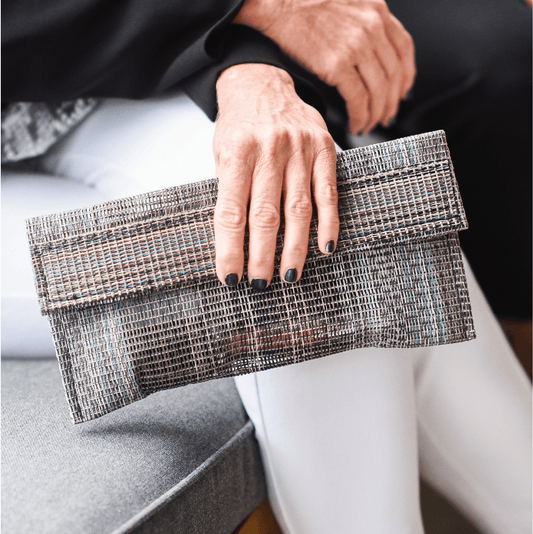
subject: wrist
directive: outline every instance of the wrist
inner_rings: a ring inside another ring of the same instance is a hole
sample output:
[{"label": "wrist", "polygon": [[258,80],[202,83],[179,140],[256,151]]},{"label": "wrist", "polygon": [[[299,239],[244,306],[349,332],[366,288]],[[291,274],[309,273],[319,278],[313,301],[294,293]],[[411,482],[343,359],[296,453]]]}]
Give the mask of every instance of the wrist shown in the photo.
[{"label": "wrist", "polygon": [[275,21],[283,11],[284,0],[245,0],[245,2],[233,22],[233,23],[246,25],[264,33]]},{"label": "wrist", "polygon": [[236,93],[243,91],[246,93],[243,97],[249,95],[251,90],[255,92],[271,89],[278,94],[289,91],[295,94],[294,83],[292,78],[285,70],[271,65],[260,63],[244,63],[231,66],[221,72],[216,83],[217,96],[219,109],[224,106],[226,100],[229,98],[233,99]]}]

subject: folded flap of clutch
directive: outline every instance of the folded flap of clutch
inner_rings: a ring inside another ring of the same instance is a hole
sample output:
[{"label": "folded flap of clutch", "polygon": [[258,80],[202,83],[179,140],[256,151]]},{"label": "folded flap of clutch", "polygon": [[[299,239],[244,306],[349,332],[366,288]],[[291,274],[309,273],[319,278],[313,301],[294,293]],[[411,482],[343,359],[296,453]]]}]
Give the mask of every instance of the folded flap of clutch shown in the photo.
[{"label": "folded flap of clutch", "polygon": [[[213,217],[217,191],[217,180],[213,179],[110,202],[88,208],[28,219],[27,227],[38,295],[42,313],[71,306],[115,301],[143,292],[173,287],[191,281],[216,277]],[[467,225],[444,133],[440,131],[351,150],[339,155],[337,163],[340,227],[336,254],[380,246],[384,243],[412,241],[466,229]],[[321,255],[316,242],[310,241],[308,261]],[[312,221],[311,237],[316,236],[316,213]],[[278,257],[282,246],[280,230]]]}]

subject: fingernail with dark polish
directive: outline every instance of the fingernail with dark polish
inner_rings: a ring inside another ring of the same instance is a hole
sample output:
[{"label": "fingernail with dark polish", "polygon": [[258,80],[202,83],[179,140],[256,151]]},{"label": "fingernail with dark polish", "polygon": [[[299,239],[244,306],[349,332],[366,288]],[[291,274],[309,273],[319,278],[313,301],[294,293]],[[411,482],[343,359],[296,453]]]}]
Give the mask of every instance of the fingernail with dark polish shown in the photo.
[{"label": "fingernail with dark polish", "polygon": [[230,287],[233,287],[237,285],[239,281],[239,278],[237,274],[233,273],[228,273],[225,278],[225,284]]},{"label": "fingernail with dark polish", "polygon": [[335,244],[333,240],[330,240],[327,244],[325,249],[326,251],[326,253],[330,254],[334,252],[335,248]]},{"label": "fingernail with dark polish", "polygon": [[267,285],[267,280],[258,278],[253,278],[250,283],[252,288],[256,291],[263,291],[266,289]]},{"label": "fingernail with dark polish", "polygon": [[284,279],[287,282],[293,283],[296,281],[297,277],[297,271],[295,268],[291,268],[287,270],[285,274]]}]

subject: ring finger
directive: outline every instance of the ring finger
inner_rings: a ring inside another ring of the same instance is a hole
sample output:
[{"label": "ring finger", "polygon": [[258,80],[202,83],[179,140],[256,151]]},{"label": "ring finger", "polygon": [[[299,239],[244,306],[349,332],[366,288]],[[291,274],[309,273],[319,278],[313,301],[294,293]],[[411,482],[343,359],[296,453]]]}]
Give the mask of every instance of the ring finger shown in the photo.
[{"label": "ring finger", "polygon": [[304,151],[298,151],[288,162],[285,173],[284,188],[284,210],[285,220],[284,243],[280,266],[280,277],[285,281],[291,283],[298,281],[302,272],[307,254],[310,225],[312,215],[311,182],[312,161],[310,156]]}]

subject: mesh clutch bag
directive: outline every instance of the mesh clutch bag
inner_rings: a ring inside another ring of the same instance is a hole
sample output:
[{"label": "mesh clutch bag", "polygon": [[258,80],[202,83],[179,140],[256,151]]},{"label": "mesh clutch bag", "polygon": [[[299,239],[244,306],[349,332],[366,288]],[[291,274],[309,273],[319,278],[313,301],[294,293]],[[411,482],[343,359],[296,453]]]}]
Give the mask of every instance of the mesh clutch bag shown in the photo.
[{"label": "mesh clutch bag", "polygon": [[[96,418],[157,391],[206,380],[249,373],[363,347],[417,347],[471,340],[475,335],[457,232],[467,225],[443,131],[435,132],[339,153],[337,169],[341,228],[335,254],[324,257],[314,242],[317,217],[313,217],[307,261],[300,282],[289,285],[275,276],[266,292],[254,292],[245,280],[232,289],[221,284],[215,276],[213,218],[217,189],[216,179],[172,188],[63,213],[27,220],[27,227],[41,312],[48,315],[72,418],[76,423]],[[282,246],[280,230],[277,255],[278,261]]]}]

